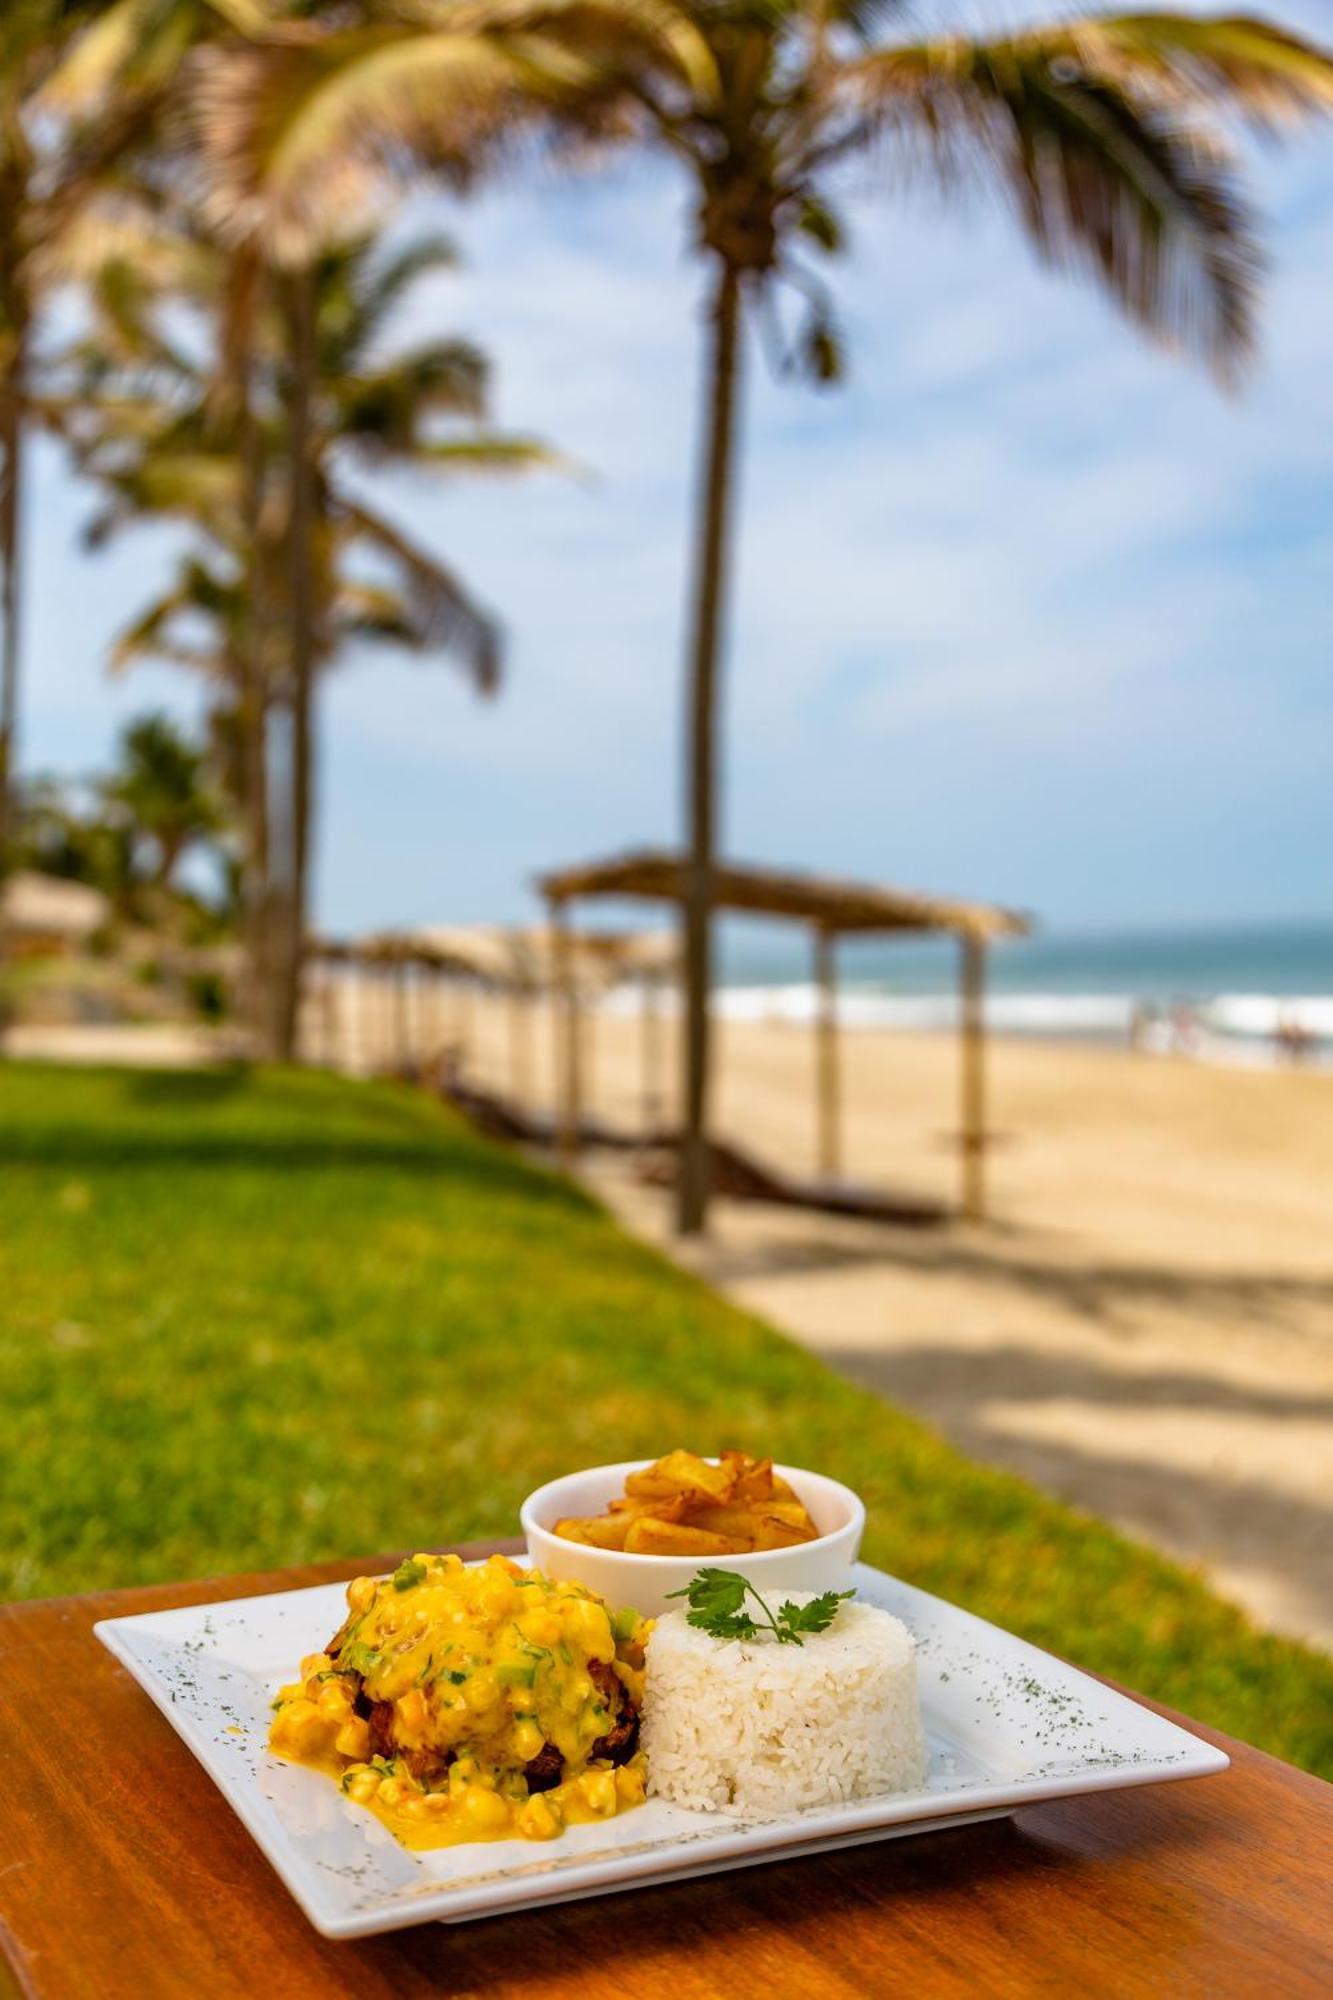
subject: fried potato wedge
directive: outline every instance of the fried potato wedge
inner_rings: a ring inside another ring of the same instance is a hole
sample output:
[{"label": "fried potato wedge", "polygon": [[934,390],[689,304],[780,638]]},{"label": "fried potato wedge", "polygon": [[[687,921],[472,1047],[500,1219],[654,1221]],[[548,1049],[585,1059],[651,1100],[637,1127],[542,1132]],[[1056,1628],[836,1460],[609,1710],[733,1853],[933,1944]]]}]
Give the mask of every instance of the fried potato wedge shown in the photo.
[{"label": "fried potato wedge", "polygon": [[731,1496],[736,1503],[747,1504],[767,1502],[774,1497],[774,1477],[771,1459],[755,1460],[740,1452],[723,1452],[722,1457],[723,1464],[731,1473],[733,1482]]},{"label": "fried potato wedge", "polygon": [[679,1449],[667,1454],[656,1463],[653,1472],[669,1480],[677,1490],[707,1494],[716,1499],[723,1499],[732,1491],[733,1475],[725,1464],[714,1464],[687,1451]]},{"label": "fried potato wedge", "polygon": [[691,1523],[662,1522],[642,1515],[631,1524],[624,1546],[626,1553],[659,1555],[720,1556],[746,1552],[750,1545],[738,1537],[711,1533]]},{"label": "fried potato wedge", "polygon": [[791,1546],[816,1538],[820,1532],[789,1484],[774,1472],[771,1458],[756,1459],[734,1448],[723,1451],[716,1463],[679,1448],[640,1471],[627,1476],[624,1495],[611,1500],[604,1515],[590,1519],[568,1519],[557,1524],[556,1532],[565,1538],[592,1546],[634,1553],[712,1556]]},{"label": "fried potato wedge", "polygon": [[585,1519],[571,1519],[557,1523],[555,1532],[566,1539],[574,1540],[593,1547],[619,1551],[625,1548],[628,1532],[633,1524],[632,1518],[625,1515],[609,1515]]},{"label": "fried potato wedge", "polygon": [[[790,1545],[815,1539],[817,1531],[807,1520],[791,1519],[776,1506],[763,1509],[731,1506],[699,1510],[691,1514],[689,1522],[712,1533],[738,1537],[750,1548]],[[771,1538],[780,1532],[786,1536],[786,1542],[777,1542]]]},{"label": "fried potato wedge", "polygon": [[754,1538],[749,1547],[755,1551],[794,1546],[815,1539],[814,1531],[800,1528],[771,1515],[757,1516],[754,1528]]},{"label": "fried potato wedge", "polygon": [[679,1520],[687,1513],[690,1495],[677,1492],[668,1497],[656,1498],[633,1496],[612,1500],[609,1504],[609,1512],[629,1518],[645,1515],[662,1520]]},{"label": "fried potato wedge", "polygon": [[586,1545],[588,1540],[585,1530],[586,1524],[583,1520],[575,1518],[565,1518],[555,1524],[554,1533],[565,1540]]}]

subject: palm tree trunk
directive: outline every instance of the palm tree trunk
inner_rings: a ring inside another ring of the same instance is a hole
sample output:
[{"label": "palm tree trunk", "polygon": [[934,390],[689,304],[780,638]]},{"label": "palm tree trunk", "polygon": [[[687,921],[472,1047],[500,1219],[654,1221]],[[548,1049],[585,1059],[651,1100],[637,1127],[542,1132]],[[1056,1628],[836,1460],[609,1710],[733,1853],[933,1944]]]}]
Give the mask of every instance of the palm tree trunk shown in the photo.
[{"label": "palm tree trunk", "polygon": [[238,438],[242,473],[241,527],[242,604],[231,669],[240,721],[238,800],[242,842],[241,921],[244,962],[241,1014],[256,1052],[271,1056],[275,1043],[275,1000],[269,974],[270,877],[268,801],[265,569],[261,544],[266,465],[263,435],[255,407],[253,340],[263,278],[258,256],[248,246],[234,252],[230,263],[220,338],[224,369],[223,409]]},{"label": "palm tree trunk", "polygon": [[[3,468],[0,474],[0,897],[10,870],[15,819],[15,784],[20,643],[20,547],[22,490],[23,368],[21,343],[17,345],[0,391],[0,450],[3,454]],[[7,927],[0,916],[0,971],[9,959],[9,941]],[[4,1038],[9,1016],[8,997],[0,991],[0,1038]]]},{"label": "palm tree trunk", "polygon": [[311,406],[316,368],[313,273],[305,269],[292,277],[289,294],[290,392],[289,435],[291,498],[288,527],[291,697],[292,709],[290,780],[291,873],[286,902],[277,1029],[278,1057],[285,1062],[295,1057],[306,931],[311,818],[313,807],[313,682],[316,653],[313,529],[314,525],[314,487],[311,442]]},{"label": "palm tree trunk", "polygon": [[684,1102],[677,1189],[677,1227],[681,1234],[699,1233],[706,1225],[710,1175],[707,1122],[710,1063],[712,881],[715,858],[717,787],[718,670],[725,612],[741,311],[740,274],[736,265],[721,261],[712,308],[707,429],[700,479],[699,536],[695,555],[694,605],[688,693],[686,786],[688,850],[683,903],[684,961]]},{"label": "palm tree trunk", "polygon": [[20,634],[19,546],[21,520],[22,418],[23,391],[20,367],[17,361],[0,391],[0,450],[3,454],[3,478],[0,487],[0,673],[0,866],[7,860],[12,808],[12,779],[16,738]]}]

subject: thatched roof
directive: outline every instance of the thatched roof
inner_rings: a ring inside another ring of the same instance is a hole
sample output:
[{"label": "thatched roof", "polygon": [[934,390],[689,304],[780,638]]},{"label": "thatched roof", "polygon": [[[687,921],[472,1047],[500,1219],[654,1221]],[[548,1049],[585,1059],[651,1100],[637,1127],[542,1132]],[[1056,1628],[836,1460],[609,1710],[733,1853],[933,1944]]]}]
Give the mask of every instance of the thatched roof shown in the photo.
[{"label": "thatched roof", "polygon": [[[831,932],[950,932],[982,937],[1026,934],[1032,926],[1027,916],[991,905],[940,898],[834,878],[722,862],[713,871],[714,907],[764,916],[807,921]],[[684,898],[685,862],[680,854],[662,850],[642,850],[604,861],[554,871],[539,878],[536,887],[549,902],[558,903],[577,898],[611,897],[679,904]]]},{"label": "thatched roof", "polygon": [[107,898],[92,886],[22,869],[5,881],[2,894],[3,920],[6,928],[15,933],[59,938],[69,942],[83,942],[101,928],[111,917],[111,906]]},{"label": "thatched roof", "polygon": [[[424,925],[348,941],[321,940],[311,944],[311,956],[326,960],[372,964],[416,964],[505,990],[535,993],[549,989],[555,982],[552,940],[548,927],[458,926]],[[569,946],[572,976],[580,986],[608,987],[627,977],[665,973],[674,968],[678,954],[675,939],[658,933],[583,932],[570,935]]]}]

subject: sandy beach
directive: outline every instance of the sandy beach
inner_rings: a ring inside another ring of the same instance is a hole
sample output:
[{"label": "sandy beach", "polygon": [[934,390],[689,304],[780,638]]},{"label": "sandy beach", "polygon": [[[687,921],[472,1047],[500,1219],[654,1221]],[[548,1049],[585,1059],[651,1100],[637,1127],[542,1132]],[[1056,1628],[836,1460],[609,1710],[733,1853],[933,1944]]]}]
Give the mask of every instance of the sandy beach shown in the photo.
[{"label": "sandy beach", "polygon": [[[1264,1624],[1333,1647],[1333,1228],[1325,1191],[1333,1181],[1333,1076],[1224,1069],[1095,1047],[998,1040],[992,1050],[991,1220],[983,1226],[910,1231],[737,1202],[719,1202],[709,1242],[687,1253],[695,1268],[846,1371],[921,1414],[972,1455],[1004,1464],[1201,1569]],[[864,1032],[844,1037],[845,1151],[849,1175],[905,1191],[951,1197],[955,1188],[956,1054],[949,1038]],[[717,1130],[802,1174],[813,1163],[812,1046],[797,1027],[727,1024],[720,1033]],[[638,1022],[601,1016],[592,1026],[586,1056],[592,1110],[630,1126],[642,1118]],[[629,1157],[599,1152],[583,1162],[590,1180],[633,1228],[670,1248],[665,1197],[635,1181]],[[469,1075],[506,1087],[514,1074],[515,1023],[501,1003],[474,1004],[466,1023]],[[550,1102],[552,1033],[545,1009],[520,1036],[536,1100]]]}]

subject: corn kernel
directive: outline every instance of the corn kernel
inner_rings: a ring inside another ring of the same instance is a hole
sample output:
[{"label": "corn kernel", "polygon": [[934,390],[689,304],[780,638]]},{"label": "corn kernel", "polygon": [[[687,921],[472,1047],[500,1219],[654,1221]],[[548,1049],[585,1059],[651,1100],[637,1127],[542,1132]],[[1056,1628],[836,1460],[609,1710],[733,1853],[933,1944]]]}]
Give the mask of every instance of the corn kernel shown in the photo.
[{"label": "corn kernel", "polygon": [[[414,1688],[397,1700],[395,1707],[399,1730],[398,1740],[404,1741],[413,1737],[421,1739],[428,1728],[430,1719],[428,1707],[423,1692]],[[412,1747],[409,1740],[406,1747]]]},{"label": "corn kernel", "polygon": [[531,1612],[520,1621],[523,1632],[534,1644],[554,1648],[561,1640],[563,1627],[559,1618],[553,1611],[539,1609]]},{"label": "corn kernel", "polygon": [[615,1786],[618,1798],[623,1807],[631,1807],[643,1802],[646,1795],[646,1785],[642,1771],[630,1765],[623,1765],[615,1771]]},{"label": "corn kernel", "polygon": [[368,1723],[360,1717],[352,1716],[342,1724],[335,1738],[335,1748],[339,1754],[356,1762],[368,1761],[371,1747]]},{"label": "corn kernel", "polygon": [[608,1662],[614,1657],[615,1647],[608,1617],[603,1606],[588,1599],[576,1601],[569,1609],[569,1626],[573,1635],[583,1646],[590,1656]]},{"label": "corn kernel", "polygon": [[589,1771],[578,1782],[588,1807],[600,1816],[607,1817],[613,1816],[616,1810],[617,1800],[615,1774],[610,1771]]},{"label": "corn kernel", "polygon": [[515,1724],[510,1733],[510,1744],[515,1761],[525,1764],[537,1756],[543,1747],[544,1738],[541,1730],[532,1719],[525,1718]]},{"label": "corn kernel", "polygon": [[493,1791],[478,1787],[468,1792],[460,1807],[469,1830],[478,1833],[497,1832],[507,1826],[511,1812],[506,1801]]},{"label": "corn kernel", "polygon": [[537,1794],[529,1799],[519,1810],[516,1816],[516,1829],[524,1838],[542,1840],[553,1838],[560,1830],[558,1820],[545,1795]]},{"label": "corn kernel", "polygon": [[307,1699],[298,1697],[283,1707],[276,1720],[273,1731],[274,1747],[299,1757],[314,1754],[323,1747],[328,1735],[328,1726],[315,1704]]},{"label": "corn kernel", "polygon": [[458,1797],[466,1793],[475,1782],[477,1777],[477,1768],[475,1759],[462,1755],[451,1765],[448,1775],[448,1785],[451,1796]]}]

